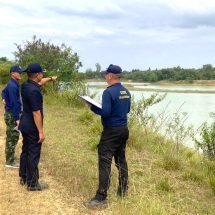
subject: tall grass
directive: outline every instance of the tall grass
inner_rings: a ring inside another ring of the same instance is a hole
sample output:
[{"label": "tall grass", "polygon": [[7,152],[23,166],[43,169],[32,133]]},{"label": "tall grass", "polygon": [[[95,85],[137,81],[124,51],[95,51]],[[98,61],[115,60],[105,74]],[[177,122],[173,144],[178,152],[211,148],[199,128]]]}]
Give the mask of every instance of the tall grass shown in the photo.
[{"label": "tall grass", "polygon": [[[109,192],[109,207],[101,212],[104,214],[137,214],[152,215],[157,214],[161,215],[182,214],[213,214],[215,210],[214,179],[214,162],[206,159],[202,155],[195,152],[182,146],[176,151],[172,149],[174,143],[162,137],[163,136],[149,129],[151,128],[134,123],[130,123],[130,136],[127,149],[127,155],[129,170],[129,189],[128,196],[123,199],[118,199],[116,195],[118,180],[118,174],[114,165],[112,165],[111,184]],[[46,141],[44,145],[43,160],[47,167],[47,171],[66,189],[61,193],[66,192],[72,196],[76,196],[82,201],[94,196],[97,188],[98,179],[97,162],[97,155],[96,148],[99,141],[100,135],[102,129],[99,117],[91,113],[89,109],[83,105],[75,104],[69,104],[64,97],[59,96],[53,97],[46,93],[45,98],[46,102],[45,109],[45,123]],[[84,213],[92,213],[83,207],[80,210]]]}]

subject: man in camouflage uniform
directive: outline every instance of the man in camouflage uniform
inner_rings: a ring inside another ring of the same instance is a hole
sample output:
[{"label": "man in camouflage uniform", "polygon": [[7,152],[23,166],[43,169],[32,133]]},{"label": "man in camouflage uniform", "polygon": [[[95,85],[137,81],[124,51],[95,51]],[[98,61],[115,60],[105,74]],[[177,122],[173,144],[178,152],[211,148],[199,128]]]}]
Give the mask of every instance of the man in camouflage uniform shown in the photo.
[{"label": "man in camouflage uniform", "polygon": [[17,128],[19,124],[21,109],[20,87],[18,82],[21,78],[23,70],[20,66],[12,66],[10,70],[11,79],[10,80],[6,87],[3,89],[2,94],[2,98],[3,102],[5,105],[5,112],[4,117],[6,125],[6,143],[5,147],[6,163],[6,167],[16,168],[20,168],[19,167],[15,162],[15,149],[18,142],[19,136],[19,132]]}]

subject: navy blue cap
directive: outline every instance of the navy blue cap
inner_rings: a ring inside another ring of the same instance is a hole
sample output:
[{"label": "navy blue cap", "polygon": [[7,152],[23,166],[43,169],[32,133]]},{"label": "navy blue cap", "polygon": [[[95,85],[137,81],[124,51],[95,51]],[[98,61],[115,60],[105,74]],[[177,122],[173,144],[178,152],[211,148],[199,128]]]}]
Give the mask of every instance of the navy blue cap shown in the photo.
[{"label": "navy blue cap", "polygon": [[10,73],[15,72],[21,73],[25,71],[18,65],[14,65],[16,66],[12,66],[10,69]]},{"label": "navy blue cap", "polygon": [[122,72],[122,71],[121,67],[120,67],[116,65],[110,64],[109,66],[104,73],[106,74],[110,73],[115,74],[121,74]]},{"label": "navy blue cap", "polygon": [[40,65],[39,63],[32,63],[34,64],[29,64],[29,65],[25,71],[28,73],[44,73],[45,71]]}]

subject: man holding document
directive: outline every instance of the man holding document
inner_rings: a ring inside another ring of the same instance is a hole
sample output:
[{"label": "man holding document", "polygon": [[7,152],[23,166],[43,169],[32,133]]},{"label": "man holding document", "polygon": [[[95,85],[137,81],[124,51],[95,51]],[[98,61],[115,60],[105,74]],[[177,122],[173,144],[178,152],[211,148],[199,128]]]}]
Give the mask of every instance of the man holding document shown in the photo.
[{"label": "man holding document", "polygon": [[94,104],[90,102],[91,110],[95,113],[101,116],[102,123],[103,127],[103,131],[101,135],[100,141],[98,145],[98,156],[99,178],[99,182],[98,189],[94,198],[91,199],[85,203],[85,206],[93,208],[105,205],[107,202],[107,193],[110,183],[110,178],[112,158],[114,157],[116,166],[119,172],[119,184],[118,188],[117,195],[124,198],[128,188],[128,169],[125,155],[126,143],[129,136],[129,133],[127,125],[127,115],[130,110],[131,100],[131,96],[129,92],[126,88],[121,85],[120,81],[122,70],[119,66],[111,64],[105,72],[105,78],[109,86],[104,91],[102,97],[102,106],[101,108]]}]

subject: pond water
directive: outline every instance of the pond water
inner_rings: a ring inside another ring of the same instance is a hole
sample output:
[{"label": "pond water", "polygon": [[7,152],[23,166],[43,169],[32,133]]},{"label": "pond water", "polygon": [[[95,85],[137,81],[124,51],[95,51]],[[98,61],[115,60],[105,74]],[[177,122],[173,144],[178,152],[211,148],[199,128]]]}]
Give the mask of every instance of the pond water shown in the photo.
[{"label": "pond water", "polygon": [[[186,112],[188,117],[186,121],[186,125],[193,125],[194,129],[198,129],[204,122],[212,122],[212,118],[208,115],[212,112],[215,112],[215,94],[211,93],[201,93],[203,91],[215,91],[215,86],[160,86],[152,85],[144,83],[132,83],[135,90],[130,91],[136,100],[140,99],[143,95],[146,98],[151,96],[154,93],[153,89],[161,95],[163,95],[163,92],[159,93],[159,89],[177,90],[189,90],[193,91],[197,90],[201,92],[199,93],[189,93],[167,92],[164,100],[154,106],[150,107],[150,112],[156,115],[164,111],[169,114],[173,114],[179,111],[182,112]],[[96,86],[102,86],[107,84],[104,82],[89,82],[90,92],[97,92],[96,100],[101,103],[101,96],[104,89],[97,88]],[[138,87],[145,88],[149,87],[152,91],[148,91],[140,90],[138,92]],[[122,84],[127,84],[126,82]]]}]

